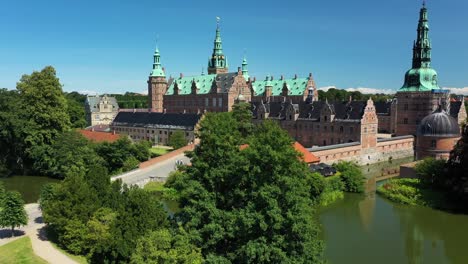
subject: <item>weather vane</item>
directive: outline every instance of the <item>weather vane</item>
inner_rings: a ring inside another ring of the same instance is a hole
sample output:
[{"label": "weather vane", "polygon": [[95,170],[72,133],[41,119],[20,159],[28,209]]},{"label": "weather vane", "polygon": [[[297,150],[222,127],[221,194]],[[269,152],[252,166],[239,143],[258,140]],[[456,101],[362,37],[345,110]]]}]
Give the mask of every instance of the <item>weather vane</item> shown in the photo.
[{"label": "weather vane", "polygon": [[220,22],[220,20],[221,18],[217,16],[216,18],[217,24],[218,29],[219,28]]}]

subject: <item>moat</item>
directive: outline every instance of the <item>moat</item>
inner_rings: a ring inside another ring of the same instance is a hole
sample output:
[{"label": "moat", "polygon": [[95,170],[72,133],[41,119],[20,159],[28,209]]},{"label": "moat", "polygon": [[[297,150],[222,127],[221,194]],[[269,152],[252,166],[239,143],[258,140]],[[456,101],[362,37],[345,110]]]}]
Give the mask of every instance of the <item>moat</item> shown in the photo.
[{"label": "moat", "polygon": [[[323,227],[322,237],[326,243],[325,257],[332,263],[378,263],[382,264],[407,263],[468,263],[468,251],[466,247],[468,243],[468,215],[457,215],[418,206],[405,206],[393,203],[371,192],[366,195],[346,194],[344,199],[319,210],[319,219]],[[0,181],[4,181],[7,189],[14,189],[20,191],[27,203],[36,202],[39,195],[40,186],[48,182],[54,182],[58,180],[42,177],[15,176],[10,178],[0,178]],[[362,168],[366,173],[367,177],[372,177],[384,170],[393,168],[408,160],[397,160],[390,163],[383,163]],[[165,207],[170,211],[174,210],[178,206],[173,203],[165,203]]]}]

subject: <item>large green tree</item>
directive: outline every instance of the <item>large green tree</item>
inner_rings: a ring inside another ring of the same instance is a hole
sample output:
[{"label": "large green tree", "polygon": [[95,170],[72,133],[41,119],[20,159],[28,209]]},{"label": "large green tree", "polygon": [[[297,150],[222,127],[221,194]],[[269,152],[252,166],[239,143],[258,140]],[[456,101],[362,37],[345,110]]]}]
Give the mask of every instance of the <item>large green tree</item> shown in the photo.
[{"label": "large green tree", "polygon": [[2,207],[0,210],[0,227],[7,227],[11,228],[11,235],[13,236],[15,228],[27,224],[28,220],[27,214],[24,208],[24,201],[22,198],[20,193],[15,191],[9,191],[4,194],[2,205]]},{"label": "large green tree", "polygon": [[[468,125],[464,125],[461,139],[457,143],[450,155],[447,165],[448,172],[446,176],[445,186],[449,190],[451,194],[455,194],[457,199],[462,199],[465,203],[468,202]],[[466,208],[468,211],[468,206]]]},{"label": "large green tree", "polygon": [[37,146],[32,150],[31,155],[34,161],[33,168],[41,175],[46,175],[58,178],[64,178],[72,174],[78,174],[84,176],[90,167],[96,164],[104,164],[104,160],[98,156],[89,141],[76,131],[68,131],[58,135],[56,139],[52,144],[48,145]]},{"label": "large green tree", "polygon": [[62,86],[57,78],[55,69],[50,65],[40,71],[36,71],[29,75],[23,75],[17,85],[20,97],[20,103],[17,107],[21,112],[22,118],[32,121],[34,126],[33,129],[26,131],[26,136],[25,141],[29,143],[31,147],[46,144],[51,144],[60,133],[67,131],[70,127],[70,119],[67,110],[67,103],[62,90]]},{"label": "large green tree", "polygon": [[344,190],[348,192],[363,193],[365,190],[365,178],[362,171],[357,164],[352,162],[341,161],[333,166],[341,173],[340,177],[344,184]]},{"label": "large green tree", "polygon": [[139,239],[131,259],[131,263],[136,264],[199,264],[203,263],[203,260],[200,249],[191,244],[188,234],[181,228],[172,232],[168,229],[158,229],[160,230],[150,232],[143,237]]},{"label": "large green tree", "polygon": [[310,187],[307,180],[309,172],[306,164],[298,159],[299,154],[293,149],[291,137],[274,123],[266,122],[256,128],[246,141],[250,146],[241,150],[240,145],[244,140],[241,136],[240,125],[230,112],[229,113],[207,114],[201,125],[199,132],[200,144],[192,153],[192,166],[185,169],[184,176],[175,179],[167,186],[176,189],[180,192],[182,210],[178,217],[201,249],[207,263],[316,263],[321,261],[323,247],[318,235],[318,225],[314,219]]},{"label": "large green tree", "polygon": [[174,149],[178,149],[187,145],[187,141],[185,137],[185,133],[183,131],[177,130],[179,131],[174,131],[169,137],[168,141],[168,145],[174,148]]}]

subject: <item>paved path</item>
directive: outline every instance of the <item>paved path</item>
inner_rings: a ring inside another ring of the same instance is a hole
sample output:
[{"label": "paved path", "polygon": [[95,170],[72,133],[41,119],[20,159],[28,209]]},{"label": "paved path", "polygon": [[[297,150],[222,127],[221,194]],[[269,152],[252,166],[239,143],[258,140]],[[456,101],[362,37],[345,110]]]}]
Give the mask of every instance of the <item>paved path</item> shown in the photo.
[{"label": "paved path", "polygon": [[55,248],[52,245],[48,240],[45,233],[45,225],[42,221],[42,214],[37,203],[27,204],[26,203],[25,208],[29,218],[28,225],[21,228],[15,233],[19,236],[12,238],[0,238],[0,245],[5,244],[19,238],[24,234],[30,237],[32,245],[33,250],[36,255],[42,258],[51,264],[60,264],[77,263],[71,259]]},{"label": "paved path", "polygon": [[165,181],[171,172],[175,170],[175,166],[176,160],[182,160],[184,164],[188,164],[190,160],[183,153],[181,154],[155,164],[143,169],[138,169],[118,176],[112,177],[112,180],[122,179],[123,183],[130,185],[135,184],[140,185],[144,185],[151,176],[157,177],[163,181]]}]

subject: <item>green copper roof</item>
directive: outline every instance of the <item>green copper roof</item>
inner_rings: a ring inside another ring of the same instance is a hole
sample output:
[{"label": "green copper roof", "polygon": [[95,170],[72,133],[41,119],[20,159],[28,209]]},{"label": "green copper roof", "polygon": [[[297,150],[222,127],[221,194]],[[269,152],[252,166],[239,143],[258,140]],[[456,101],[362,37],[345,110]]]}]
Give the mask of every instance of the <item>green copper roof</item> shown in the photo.
[{"label": "green copper roof", "polygon": [[405,83],[399,91],[430,91],[434,89],[439,89],[437,77],[437,73],[434,69],[430,68],[420,68],[418,69],[411,69],[406,73],[405,78]]},{"label": "green copper roof", "polygon": [[192,93],[192,82],[194,81],[196,86],[198,90],[197,93],[200,94],[205,94],[209,93],[213,85],[216,75],[202,75],[198,76],[190,76],[174,79],[174,80],[169,87],[165,95],[174,95],[174,90],[176,83],[179,90],[179,94],[183,95]]},{"label": "green copper roof", "polygon": [[278,80],[271,80],[267,77],[269,80],[260,81],[256,81],[251,84],[256,95],[260,95],[264,94],[265,90],[265,86],[271,84],[272,88],[272,96],[278,96],[282,94],[283,86],[285,83],[288,90],[288,95],[303,95],[307,88],[308,78],[301,78]]},{"label": "green copper roof", "polygon": [[242,71],[243,77],[244,77],[247,82],[249,78],[248,68],[248,65],[246,57],[244,56],[242,64]]},{"label": "green copper roof", "polygon": [[427,9],[423,3],[420,13],[417,31],[417,39],[414,43],[413,48],[413,56],[412,69],[406,72],[404,85],[400,89],[399,91],[430,91],[435,89],[439,89],[437,77],[437,72],[431,68],[431,42],[429,38],[429,30]]},{"label": "green copper roof", "polygon": [[226,57],[223,52],[221,36],[220,31],[219,25],[218,23],[216,30],[216,34],[214,42],[214,46],[212,56],[209,58],[208,63],[208,68],[228,68],[228,61]]},{"label": "green copper roof", "polygon": [[156,48],[154,55],[153,69],[151,73],[150,74],[151,77],[165,77],[165,74],[162,68],[160,60],[160,53],[158,48]]}]

